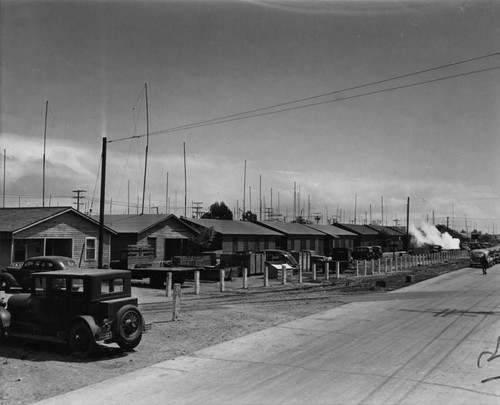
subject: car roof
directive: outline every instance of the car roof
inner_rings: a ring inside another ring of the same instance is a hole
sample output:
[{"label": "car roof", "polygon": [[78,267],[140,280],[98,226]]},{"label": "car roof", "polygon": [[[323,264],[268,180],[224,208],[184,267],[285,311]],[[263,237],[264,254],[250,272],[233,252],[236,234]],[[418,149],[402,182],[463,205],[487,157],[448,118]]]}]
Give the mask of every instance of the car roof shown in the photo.
[{"label": "car roof", "polygon": [[55,256],[39,256],[31,257],[26,261],[37,260],[41,260],[60,261],[66,261],[71,260],[69,261],[74,261],[72,258],[64,256],[57,256],[53,255]]},{"label": "car roof", "polygon": [[121,270],[99,269],[87,269],[71,268],[73,269],[51,271],[41,272],[35,273],[36,276],[49,276],[53,277],[68,276],[85,276],[89,277],[102,276],[110,276],[131,275],[130,271],[126,270]]}]

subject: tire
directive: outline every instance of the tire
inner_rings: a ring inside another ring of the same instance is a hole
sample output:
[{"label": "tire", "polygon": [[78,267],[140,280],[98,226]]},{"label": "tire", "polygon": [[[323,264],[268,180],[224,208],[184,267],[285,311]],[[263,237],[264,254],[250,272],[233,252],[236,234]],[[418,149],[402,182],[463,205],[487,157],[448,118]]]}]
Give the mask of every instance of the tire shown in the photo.
[{"label": "tire", "polygon": [[4,327],[1,320],[0,321],[0,346],[1,346],[5,343],[5,339],[6,337]]},{"label": "tire", "polygon": [[117,314],[117,319],[115,327],[115,331],[116,341],[121,348],[126,351],[129,351],[135,348],[140,342],[142,338],[142,331],[144,323],[142,315],[136,307],[132,305],[126,305],[119,310]]},{"label": "tire", "polygon": [[71,350],[74,356],[80,358],[87,358],[92,355],[96,348],[96,343],[94,337],[90,328],[85,322],[81,321],[76,321],[71,327],[68,336],[68,343]]}]

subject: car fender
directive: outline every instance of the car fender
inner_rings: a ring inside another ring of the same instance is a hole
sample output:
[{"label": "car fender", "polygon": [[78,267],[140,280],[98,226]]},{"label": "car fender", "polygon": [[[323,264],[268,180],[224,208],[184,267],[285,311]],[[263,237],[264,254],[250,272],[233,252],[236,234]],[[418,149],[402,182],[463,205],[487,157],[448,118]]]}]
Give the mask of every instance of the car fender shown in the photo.
[{"label": "car fender", "polygon": [[2,307],[0,307],[0,321],[2,324],[4,329],[7,330],[10,325],[11,320],[11,316],[10,311]]},{"label": "car fender", "polygon": [[76,321],[82,321],[86,323],[92,331],[93,335],[97,334],[100,328],[99,327],[95,322],[94,318],[92,316],[88,315],[81,315],[73,318],[70,324],[70,328]]},{"label": "car fender", "polygon": [[17,281],[14,276],[10,273],[6,271],[2,271],[1,273],[0,271],[0,280],[5,280],[9,282],[10,286],[17,287],[19,287],[19,285]]}]

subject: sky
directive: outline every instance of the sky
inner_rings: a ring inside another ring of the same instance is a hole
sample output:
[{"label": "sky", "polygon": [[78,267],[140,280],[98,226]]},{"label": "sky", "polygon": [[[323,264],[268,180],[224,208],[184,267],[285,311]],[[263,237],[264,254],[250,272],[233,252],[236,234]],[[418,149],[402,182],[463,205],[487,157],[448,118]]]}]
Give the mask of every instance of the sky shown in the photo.
[{"label": "sky", "polygon": [[[194,206],[205,212],[212,203],[224,201],[238,218],[243,209],[258,212],[267,208],[289,221],[296,215],[318,217],[321,224],[332,218],[345,222],[405,225],[408,199],[411,222],[445,223],[456,229],[500,233],[500,23],[500,1],[378,1],[292,0],[246,1],[100,0],[92,1],[0,0],[0,135],[2,206],[75,205],[75,190],[81,190],[81,210],[99,212],[102,145],[106,138],[105,213],[169,213],[192,216]],[[143,194],[146,161],[146,190]]]}]

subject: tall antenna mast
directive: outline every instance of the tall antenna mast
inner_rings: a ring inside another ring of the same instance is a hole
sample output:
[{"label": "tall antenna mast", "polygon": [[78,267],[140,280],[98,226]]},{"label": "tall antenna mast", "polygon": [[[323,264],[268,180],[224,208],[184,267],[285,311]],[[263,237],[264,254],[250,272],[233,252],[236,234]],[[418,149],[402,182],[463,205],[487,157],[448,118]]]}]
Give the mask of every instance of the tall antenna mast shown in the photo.
[{"label": "tall antenna mast", "polygon": [[143,193],[142,204],[141,215],[144,214],[145,193],[146,187],[147,165],[148,156],[149,138],[149,119],[148,102],[147,87],[147,83],[145,83],[145,89],[146,111],[146,141],[145,162],[144,176],[143,189]]},{"label": "tall antenna mast", "polygon": [[42,195],[42,207],[45,207],[45,176],[46,168],[45,170],[46,162],[46,140],[47,124],[48,104],[48,100],[46,100],[45,118],[44,133],[44,143],[43,160],[43,164]]},{"label": "tall antenna mast", "polygon": [[246,206],[245,208],[246,189],[246,159],[244,162],[244,176],[243,193],[243,215],[244,215],[246,211],[245,210]]},{"label": "tall antenna mast", "polygon": [[187,176],[186,161],[186,157],[185,142],[183,142],[183,146],[184,166],[184,176],[185,188],[184,207],[184,217],[187,217]]}]

